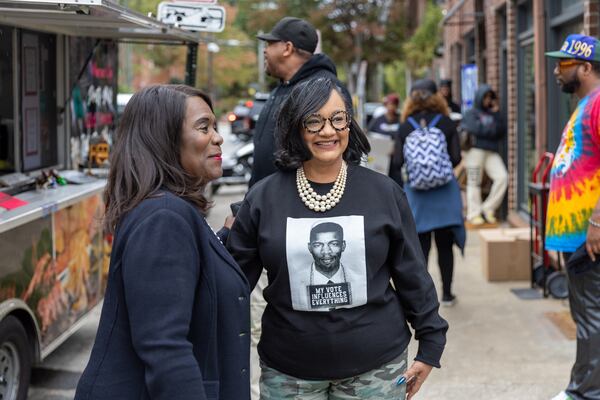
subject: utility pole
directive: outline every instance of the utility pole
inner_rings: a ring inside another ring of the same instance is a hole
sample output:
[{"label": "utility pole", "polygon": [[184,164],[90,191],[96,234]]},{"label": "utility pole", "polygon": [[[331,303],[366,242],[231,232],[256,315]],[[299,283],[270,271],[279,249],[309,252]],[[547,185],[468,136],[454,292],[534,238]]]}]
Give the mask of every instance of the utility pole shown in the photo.
[{"label": "utility pole", "polygon": [[[261,92],[266,92],[265,76],[264,53],[265,44],[263,40],[258,40],[257,58],[258,62],[258,77],[259,87]],[[263,33],[262,29],[259,34]]]},{"label": "utility pole", "polygon": [[192,87],[196,87],[196,78],[198,43],[188,43],[187,46],[186,69],[185,76],[185,84]]},{"label": "utility pole", "polygon": [[[132,86],[132,82],[133,78],[132,69],[133,62],[132,57],[132,44],[128,43],[122,43],[123,49],[123,53],[125,60],[124,66],[125,84],[129,89],[129,91],[134,91],[134,88]],[[129,0],[123,0],[124,7],[129,8]]]},{"label": "utility pole", "polygon": [[214,71],[213,63],[214,57],[214,53],[219,53],[220,49],[219,45],[214,41],[214,37],[210,36],[208,39],[207,48],[207,90],[211,98],[215,99],[215,94],[213,89],[214,87],[214,79],[213,75]]}]

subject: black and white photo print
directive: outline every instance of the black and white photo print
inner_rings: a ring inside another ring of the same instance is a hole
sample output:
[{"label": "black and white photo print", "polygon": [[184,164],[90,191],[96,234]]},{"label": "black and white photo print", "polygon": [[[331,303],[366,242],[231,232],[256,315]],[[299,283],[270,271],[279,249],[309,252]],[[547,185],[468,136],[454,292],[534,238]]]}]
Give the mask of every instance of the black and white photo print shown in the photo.
[{"label": "black and white photo print", "polygon": [[288,218],[286,230],[286,252],[293,309],[300,311],[328,311],[338,308],[349,308],[367,304],[367,280],[364,229],[364,216],[345,216],[322,219],[318,218]]}]

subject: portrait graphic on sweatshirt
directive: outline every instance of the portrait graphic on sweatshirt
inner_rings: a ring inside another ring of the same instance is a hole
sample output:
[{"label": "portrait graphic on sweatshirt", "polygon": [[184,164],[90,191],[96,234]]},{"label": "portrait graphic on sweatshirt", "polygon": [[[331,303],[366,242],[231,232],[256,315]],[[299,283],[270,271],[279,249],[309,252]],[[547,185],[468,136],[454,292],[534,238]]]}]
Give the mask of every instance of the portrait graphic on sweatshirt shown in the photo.
[{"label": "portrait graphic on sweatshirt", "polygon": [[300,311],[330,311],[337,308],[351,308],[366,304],[367,298],[367,282],[364,228],[364,216],[345,216],[329,218],[288,218],[286,230],[286,253],[293,309]]}]

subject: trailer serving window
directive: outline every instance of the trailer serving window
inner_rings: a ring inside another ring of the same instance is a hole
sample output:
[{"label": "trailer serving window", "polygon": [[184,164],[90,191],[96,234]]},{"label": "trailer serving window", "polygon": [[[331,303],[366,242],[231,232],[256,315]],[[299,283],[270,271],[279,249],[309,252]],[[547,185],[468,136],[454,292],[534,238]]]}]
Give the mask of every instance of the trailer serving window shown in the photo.
[{"label": "trailer serving window", "polygon": [[21,120],[21,146],[22,168],[25,172],[57,165],[58,161],[56,111],[56,35],[22,30],[20,36]]},{"label": "trailer serving window", "polygon": [[0,134],[0,174],[11,172],[15,171],[15,163],[14,122],[13,80],[12,68],[13,56],[13,35],[14,29],[0,25],[0,100]]},{"label": "trailer serving window", "polygon": [[[25,172],[58,165],[57,115],[56,109],[56,36],[52,34],[22,30],[16,32],[14,28],[0,26],[0,100],[0,162],[0,174],[21,171]],[[15,65],[19,74],[18,89],[19,97],[14,94],[14,69]],[[16,127],[21,134],[16,138],[15,131]],[[19,107],[19,112],[15,113],[15,107]],[[17,43],[16,53],[13,44]],[[17,38],[16,42],[13,38],[16,34]]]}]

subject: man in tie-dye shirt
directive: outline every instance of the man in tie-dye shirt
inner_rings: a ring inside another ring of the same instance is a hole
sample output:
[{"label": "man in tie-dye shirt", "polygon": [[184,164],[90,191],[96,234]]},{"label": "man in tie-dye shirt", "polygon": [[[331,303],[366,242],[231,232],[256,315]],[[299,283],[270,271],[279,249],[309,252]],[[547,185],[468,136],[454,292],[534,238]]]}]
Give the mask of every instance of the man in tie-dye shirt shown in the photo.
[{"label": "man in tie-dye shirt", "polygon": [[566,262],[577,249],[587,252],[593,266],[584,270],[567,268],[571,314],[577,326],[577,353],[568,388],[552,400],[600,400],[600,262],[594,262],[600,255],[600,40],[584,35],[569,35],[560,50],[545,54],[556,61],[554,75],[563,92],[577,95],[580,100],[565,128],[552,166],[546,225],[546,247],[563,253]]}]

